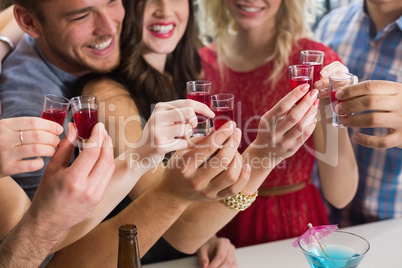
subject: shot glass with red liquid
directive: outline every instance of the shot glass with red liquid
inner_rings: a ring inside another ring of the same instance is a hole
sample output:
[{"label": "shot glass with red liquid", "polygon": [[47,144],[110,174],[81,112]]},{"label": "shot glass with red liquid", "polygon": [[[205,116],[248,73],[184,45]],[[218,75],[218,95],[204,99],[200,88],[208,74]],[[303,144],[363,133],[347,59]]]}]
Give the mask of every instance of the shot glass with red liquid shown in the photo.
[{"label": "shot glass with red liquid", "polygon": [[81,152],[90,136],[93,128],[98,122],[97,103],[96,96],[79,96],[73,98],[70,100],[72,109],[74,123],[79,137],[81,139],[79,142],[79,148]]},{"label": "shot glass with red liquid", "polygon": [[344,127],[340,121],[340,117],[346,116],[346,114],[339,114],[335,112],[335,107],[338,103],[342,102],[335,97],[336,92],[341,89],[354,83],[354,75],[346,72],[336,72],[330,74],[329,77],[330,94],[332,113],[332,126],[340,128],[344,128]]},{"label": "shot glass with red liquid", "polygon": [[[190,81],[186,83],[187,91],[187,98],[203,103],[210,107],[211,101],[211,82],[203,80],[198,80],[194,81]],[[197,117],[198,123],[197,127],[193,129],[193,136],[205,136],[209,134],[210,126],[210,122],[209,118],[197,113]]]},{"label": "shot glass with red liquid", "polygon": [[[297,65],[293,65],[289,66],[289,78],[290,86],[291,90],[292,90],[298,86],[299,86],[306,83],[310,85],[309,92],[313,89],[312,79],[313,81],[313,66],[309,65],[299,64]],[[300,100],[296,102],[296,106],[300,101]]]},{"label": "shot glass with red liquid", "polygon": [[314,87],[314,83],[320,80],[320,71],[321,71],[323,67],[324,57],[324,52],[317,50],[304,50],[306,51],[301,51],[301,63],[305,65],[309,65],[313,66],[313,77],[312,84]]},{"label": "shot glass with red liquid", "polygon": [[41,116],[41,118],[53,121],[54,122],[58,123],[62,126],[63,126],[65,118],[68,112],[70,105],[70,101],[62,96],[58,96],[53,94],[47,94],[44,98],[43,106]]},{"label": "shot glass with red liquid", "polygon": [[215,130],[217,130],[228,121],[234,121],[234,96],[233,94],[223,93],[219,93],[221,94],[212,95],[211,98],[211,107],[212,111],[216,114],[213,120],[213,124],[215,128]]}]

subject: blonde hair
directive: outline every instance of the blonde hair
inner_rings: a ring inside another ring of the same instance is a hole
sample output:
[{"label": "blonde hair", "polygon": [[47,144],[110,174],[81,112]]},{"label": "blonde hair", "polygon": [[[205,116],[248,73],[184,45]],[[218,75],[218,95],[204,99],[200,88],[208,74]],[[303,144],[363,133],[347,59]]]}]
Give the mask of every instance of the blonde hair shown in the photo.
[{"label": "blonde hair", "polygon": [[[275,37],[276,41],[271,55],[265,61],[273,60],[274,66],[274,70],[269,76],[267,81],[275,84],[279,78],[281,73],[284,69],[284,66],[288,65],[288,60],[293,46],[300,38],[312,38],[313,35],[310,27],[315,20],[314,14],[315,10],[311,0],[283,0],[276,15],[275,24],[276,33]],[[223,45],[229,36],[235,34],[237,30],[234,19],[226,8],[223,0],[198,0],[198,17],[199,37],[203,44],[207,46],[212,42],[214,43],[218,54],[218,60],[223,53]]]}]

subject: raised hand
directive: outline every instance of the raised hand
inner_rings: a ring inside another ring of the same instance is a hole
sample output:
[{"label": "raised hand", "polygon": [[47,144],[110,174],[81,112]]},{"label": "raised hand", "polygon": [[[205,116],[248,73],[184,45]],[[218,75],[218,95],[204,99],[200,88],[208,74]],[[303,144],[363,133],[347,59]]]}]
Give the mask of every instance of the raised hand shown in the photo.
[{"label": "raised hand", "polygon": [[[275,160],[272,164],[274,166],[284,159],[291,156],[300,148],[313,132],[316,125],[316,120],[315,118],[319,104],[318,95],[318,91],[314,90],[306,94],[309,88],[309,84],[305,84],[298,87],[293,90],[280,101],[269,111],[263,115],[260,121],[257,137],[250,147],[259,151],[258,155],[261,159],[270,156],[274,156]],[[303,97],[302,101],[295,106],[295,103]]]},{"label": "raised hand", "polygon": [[198,262],[202,268],[214,268],[225,267],[234,268],[238,267],[235,254],[235,248],[228,238],[219,238],[214,236],[205,243],[197,252]]},{"label": "raised hand", "polygon": [[32,204],[28,212],[38,220],[44,220],[53,224],[53,231],[63,232],[88,217],[92,211],[101,200],[104,192],[114,171],[115,167],[113,153],[112,143],[104,128],[103,124],[99,123],[93,128],[89,141],[91,145],[98,144],[98,146],[92,146],[84,149],[76,159],[71,166],[67,166],[75,147],[77,134],[75,129],[70,122],[66,136],[60,144],[55,154],[48,165],[33,199]]},{"label": "raised hand", "polygon": [[250,165],[243,165],[241,156],[237,151],[241,137],[241,131],[235,128],[235,122],[228,122],[219,129],[208,136],[200,139],[190,148],[176,152],[171,158],[164,169],[163,179],[161,182],[163,188],[176,196],[189,201],[203,201],[218,200],[236,194],[241,191],[248,181],[250,172]]},{"label": "raised hand", "polygon": [[[54,155],[55,149],[60,141],[58,136],[63,132],[63,128],[58,124],[48,120],[34,117],[20,117],[18,118],[10,118],[0,120],[0,177],[2,177],[15,174],[35,171],[41,169],[44,165],[44,160],[40,157],[50,157]],[[26,158],[34,158],[32,159],[24,159]]]},{"label": "raised hand", "polygon": [[210,118],[214,117],[214,113],[206,105],[196,101],[190,100],[177,100],[175,101],[158,103],[150,117],[144,129],[140,140],[138,143],[139,146],[144,146],[143,150],[147,151],[149,155],[156,154],[162,156],[166,153],[187,148],[188,146],[188,140],[192,133],[192,128],[197,127],[197,121],[196,112],[206,116]]},{"label": "raised hand", "polygon": [[372,136],[359,133],[352,137],[353,141],[367,147],[378,148],[402,147],[402,83],[387,81],[366,81],[361,83],[346,87],[340,90],[336,93],[336,98],[343,101],[334,108],[340,113],[345,113],[348,115],[340,119],[343,124],[348,127],[369,128],[387,128],[387,134],[383,136]]}]

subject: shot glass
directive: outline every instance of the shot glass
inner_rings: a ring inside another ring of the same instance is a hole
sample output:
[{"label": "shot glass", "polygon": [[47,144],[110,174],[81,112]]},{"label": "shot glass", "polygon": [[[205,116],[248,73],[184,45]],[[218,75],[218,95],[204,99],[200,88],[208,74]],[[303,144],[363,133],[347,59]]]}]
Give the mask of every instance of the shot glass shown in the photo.
[{"label": "shot glass", "polygon": [[47,94],[44,98],[43,106],[41,116],[41,118],[53,121],[54,122],[58,123],[62,126],[63,126],[65,118],[68,112],[70,105],[70,101],[62,96],[58,96],[53,94]]},{"label": "shot glass", "polygon": [[97,102],[96,96],[80,96],[70,99],[72,110],[74,123],[79,137],[80,138],[79,145],[80,153],[91,135],[92,130],[94,126],[98,123]]},{"label": "shot glass", "polygon": [[[309,90],[310,92],[313,88],[312,80],[313,78],[313,66],[309,65],[300,64],[296,65],[293,65],[289,66],[289,78],[290,86],[291,90],[292,90],[298,86],[308,83],[310,86]],[[300,101],[300,100],[296,102],[296,106]]]},{"label": "shot glass", "polygon": [[[211,82],[203,80],[198,80],[194,81],[190,81],[186,83],[187,89],[187,98],[203,103],[210,107],[211,101]],[[197,117],[198,123],[197,127],[193,129],[193,136],[205,136],[209,134],[210,128],[210,122],[209,118],[197,113]]]},{"label": "shot glass", "polygon": [[346,72],[336,72],[329,75],[330,94],[332,113],[332,126],[340,128],[344,128],[340,121],[340,117],[346,116],[346,114],[337,114],[335,111],[335,107],[338,103],[342,102],[335,98],[335,96],[336,92],[341,89],[354,83],[354,75]]},{"label": "shot glass", "polygon": [[323,67],[324,57],[324,52],[317,50],[304,50],[306,51],[301,51],[301,63],[305,65],[309,65],[313,66],[313,76],[312,83],[313,87],[316,81],[320,80],[320,71],[321,71]]},{"label": "shot glass", "polygon": [[234,95],[226,93],[219,93],[221,94],[212,95],[211,98],[211,107],[212,111],[216,114],[213,120],[213,124],[215,128],[215,130],[217,130],[228,121],[234,121]]}]

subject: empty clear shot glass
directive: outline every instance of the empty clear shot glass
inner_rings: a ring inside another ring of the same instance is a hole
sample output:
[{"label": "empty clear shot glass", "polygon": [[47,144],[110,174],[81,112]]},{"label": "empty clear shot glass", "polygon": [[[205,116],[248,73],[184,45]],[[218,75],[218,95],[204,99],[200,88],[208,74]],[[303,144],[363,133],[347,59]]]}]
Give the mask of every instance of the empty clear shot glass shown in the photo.
[{"label": "empty clear shot glass", "polygon": [[[186,83],[187,89],[187,98],[203,103],[209,107],[211,103],[211,82],[203,80],[198,80],[194,81],[190,81]],[[205,136],[209,134],[210,128],[210,119],[203,115],[196,113],[197,117],[198,123],[197,127],[193,129],[193,136]]]},{"label": "empty clear shot glass", "polygon": [[335,107],[338,103],[342,102],[335,97],[336,92],[341,89],[354,83],[354,75],[346,72],[336,72],[329,75],[330,95],[331,102],[332,116],[332,125],[339,128],[343,128],[346,127],[342,125],[340,121],[340,117],[346,116],[346,114],[337,114],[335,111]]}]

